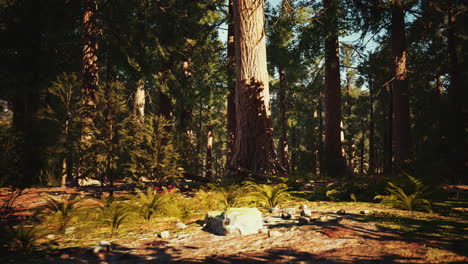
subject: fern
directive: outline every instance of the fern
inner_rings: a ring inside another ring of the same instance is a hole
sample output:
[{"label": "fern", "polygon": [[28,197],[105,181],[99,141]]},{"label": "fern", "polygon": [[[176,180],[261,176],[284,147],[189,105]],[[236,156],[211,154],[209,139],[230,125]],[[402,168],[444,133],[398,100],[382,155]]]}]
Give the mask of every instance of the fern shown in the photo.
[{"label": "fern", "polygon": [[102,213],[103,215],[103,221],[111,227],[111,232],[114,233],[117,231],[124,221],[128,218],[129,214],[127,207],[120,203],[115,203],[107,207],[102,207],[104,208]]},{"label": "fern", "polygon": [[387,183],[386,191],[390,194],[386,195],[378,195],[373,199],[380,199],[382,203],[389,204],[397,208],[402,208],[411,211],[411,212],[420,208],[424,208],[431,211],[431,204],[429,200],[424,198],[428,195],[428,191],[429,187],[424,185],[422,181],[411,176],[412,175],[405,174],[408,178],[414,187],[414,192],[410,194],[406,193],[404,189],[398,186],[391,182]]},{"label": "fern", "polygon": [[244,198],[246,199],[251,199],[261,204],[266,207],[271,208],[278,206],[279,204],[292,198],[292,192],[288,190],[288,186],[284,184],[271,185],[263,184],[256,184],[252,182],[247,182],[245,186],[253,191]]},{"label": "fern", "polygon": [[22,224],[14,228],[5,228],[2,232],[2,243],[13,248],[19,248],[29,250],[35,246],[36,246],[38,240],[44,237],[45,234],[42,229],[40,229],[33,225],[26,225]]},{"label": "fern", "polygon": [[166,202],[164,195],[159,194],[149,186],[146,191],[146,192],[136,189],[137,194],[132,198],[136,205],[137,210],[139,214],[145,221],[149,222],[156,213],[161,210],[161,209]]},{"label": "fern", "polygon": [[74,216],[80,211],[81,207],[80,202],[84,199],[81,197],[73,196],[69,199],[57,200],[51,197],[47,197],[46,200],[47,200],[45,205],[41,206],[37,209],[39,216],[46,215],[57,218],[59,226],[58,230],[63,232]]}]

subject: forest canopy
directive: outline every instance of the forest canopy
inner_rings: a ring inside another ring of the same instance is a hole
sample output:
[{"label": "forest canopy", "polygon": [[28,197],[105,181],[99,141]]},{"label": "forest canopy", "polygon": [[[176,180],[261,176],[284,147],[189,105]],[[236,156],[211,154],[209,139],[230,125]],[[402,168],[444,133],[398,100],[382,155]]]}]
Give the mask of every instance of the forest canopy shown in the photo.
[{"label": "forest canopy", "polygon": [[116,0],[59,0],[49,1],[3,0],[0,4],[0,170],[0,186],[67,185],[76,186],[84,181],[95,180],[106,186],[122,180],[140,184],[180,184],[187,181],[209,182],[254,180],[264,182],[319,176],[335,179],[351,179],[356,176],[394,176],[405,172],[435,184],[467,182],[468,118],[468,5],[463,0],[271,0]]}]

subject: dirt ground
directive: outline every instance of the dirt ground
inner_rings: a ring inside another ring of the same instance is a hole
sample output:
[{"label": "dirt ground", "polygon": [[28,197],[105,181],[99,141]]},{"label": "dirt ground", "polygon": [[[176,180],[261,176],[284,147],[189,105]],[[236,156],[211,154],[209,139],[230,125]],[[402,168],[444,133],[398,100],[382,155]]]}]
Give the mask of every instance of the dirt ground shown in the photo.
[{"label": "dirt ground", "polygon": [[[176,262],[181,263],[468,263],[468,252],[463,252],[468,241],[458,240],[451,241],[449,237],[408,237],[384,228],[373,222],[363,220],[362,209],[358,207],[346,208],[346,215],[336,215],[334,209],[313,209],[316,218],[322,215],[322,220],[317,220],[305,225],[299,225],[297,219],[283,220],[276,216],[272,216],[273,222],[264,227],[280,232],[275,237],[269,237],[267,233],[262,233],[239,237],[218,236],[205,232],[199,224],[191,223],[194,227],[184,231],[171,233],[171,237],[167,239],[158,238],[155,234],[140,234],[138,239],[128,240],[112,240],[112,251],[95,254],[89,248],[79,247],[55,249],[34,258],[26,256],[14,259],[10,263],[168,263]],[[45,194],[57,195],[74,193],[89,194],[89,191],[67,188],[34,188],[26,190],[24,195],[20,196],[15,204],[15,220],[26,217],[30,209],[41,205],[41,196]],[[5,189],[0,193],[0,199],[5,198]],[[446,217],[436,216],[442,219],[451,220]],[[465,233],[468,227],[462,229]]]}]

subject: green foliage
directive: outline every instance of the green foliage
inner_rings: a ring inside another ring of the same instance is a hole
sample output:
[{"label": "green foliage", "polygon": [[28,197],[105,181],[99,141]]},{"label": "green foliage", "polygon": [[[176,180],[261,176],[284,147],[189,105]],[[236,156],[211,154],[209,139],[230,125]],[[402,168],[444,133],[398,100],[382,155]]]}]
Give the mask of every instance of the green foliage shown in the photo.
[{"label": "green foliage", "polygon": [[57,179],[62,172],[62,162],[64,158],[69,160],[68,164],[72,164],[72,160],[78,157],[82,109],[81,96],[81,81],[76,73],[61,73],[47,90],[49,98],[49,104],[43,108],[37,113],[37,117],[50,127],[51,132],[56,138],[54,144],[47,147],[43,159],[44,166],[42,174],[45,175],[47,180],[54,181],[50,177]]},{"label": "green foliage", "polygon": [[350,199],[354,202],[356,203],[357,202],[357,198],[355,194],[353,193],[350,194]]},{"label": "green foliage", "polygon": [[390,194],[386,195],[377,195],[374,199],[379,199],[383,203],[389,204],[397,208],[405,209],[411,211],[416,210],[422,208],[432,211],[430,201],[423,197],[427,197],[429,193],[427,192],[429,188],[428,186],[424,185],[422,181],[410,175],[405,174],[408,178],[414,189],[412,193],[407,193],[403,188],[398,186],[391,182],[388,182],[388,186],[385,190]]},{"label": "green foliage", "polygon": [[337,201],[338,200],[340,195],[342,194],[340,190],[336,189],[331,189],[326,192],[326,197],[331,200],[333,201]]},{"label": "green foliage", "polygon": [[246,182],[246,188],[251,190],[251,193],[247,194],[244,199],[250,199],[258,203],[263,206],[268,208],[272,208],[277,206],[286,201],[291,200],[293,191],[289,191],[289,187],[284,184],[271,185],[263,184],[257,184],[253,182]]},{"label": "green foliage", "polygon": [[221,209],[219,201],[219,193],[215,191],[211,190],[209,190],[199,189],[195,194],[196,203],[198,204],[198,209],[203,210],[214,210]]},{"label": "green foliage", "polygon": [[136,188],[136,195],[131,198],[134,203],[136,207],[138,213],[144,220],[148,222],[155,216],[158,211],[161,211],[162,206],[167,202],[164,196],[156,191],[152,188],[148,187],[145,192],[144,192]]},{"label": "green foliage", "polygon": [[57,222],[59,231],[62,233],[76,215],[81,211],[82,207],[80,203],[84,198],[77,196],[73,196],[68,199],[57,200],[51,197],[46,197],[46,203],[35,210],[37,210],[37,216],[45,216],[54,220]]},{"label": "green foliage", "polygon": [[0,236],[0,243],[7,247],[20,249],[25,250],[30,250],[37,246],[37,241],[45,236],[44,232],[45,231],[41,229],[34,225],[29,225],[21,224],[15,227],[5,228],[0,229],[2,233]]},{"label": "green foliage", "polygon": [[129,216],[129,207],[126,205],[122,203],[112,203],[106,205],[102,207],[101,215],[102,217],[102,221],[110,226],[111,230],[112,233],[116,232],[122,224]]},{"label": "green foliage", "polygon": [[148,115],[145,119],[145,123],[141,124],[137,122],[132,122],[131,135],[129,139],[129,160],[126,166],[128,172],[132,180],[142,184],[151,183],[151,184],[168,182],[175,183],[181,178],[183,171],[179,166],[179,155],[174,147],[171,132],[171,122],[160,116]]},{"label": "green foliage", "polygon": [[224,187],[220,187],[218,190],[220,196],[220,200],[223,207],[225,209],[238,206],[242,198],[245,194],[244,189],[238,186],[233,185],[233,186]]}]

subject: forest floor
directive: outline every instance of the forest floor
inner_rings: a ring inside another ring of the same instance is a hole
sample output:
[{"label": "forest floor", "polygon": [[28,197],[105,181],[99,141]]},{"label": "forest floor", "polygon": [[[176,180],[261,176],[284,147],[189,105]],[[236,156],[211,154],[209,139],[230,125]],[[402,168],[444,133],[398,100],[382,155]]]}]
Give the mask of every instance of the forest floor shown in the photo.
[{"label": "forest floor", "polygon": [[[238,237],[230,237],[213,235],[202,230],[203,213],[183,221],[187,224],[187,229],[176,229],[174,219],[159,219],[153,223],[120,228],[116,234],[111,234],[100,227],[81,226],[75,222],[74,229],[54,238],[54,246],[32,252],[16,251],[3,252],[0,257],[0,263],[199,263],[468,263],[468,221],[467,215],[468,201],[459,199],[436,204],[444,215],[396,210],[375,203],[333,202],[306,202],[316,216],[326,216],[324,221],[318,221],[305,225],[299,225],[297,219],[280,220],[266,227],[280,232],[273,238],[264,233]],[[31,209],[41,205],[45,194],[60,196],[76,193],[89,196],[94,190],[68,188],[32,188],[27,190],[15,201],[12,221],[17,221],[27,217]],[[90,249],[102,240],[112,242],[112,251],[95,254]],[[170,238],[158,238],[158,234],[163,230],[170,230]],[[6,198],[6,189],[0,189],[0,200]],[[291,202],[287,207],[298,206],[305,202]],[[346,210],[346,215],[336,215],[338,209]],[[364,210],[369,210],[364,215],[360,212]]]}]

